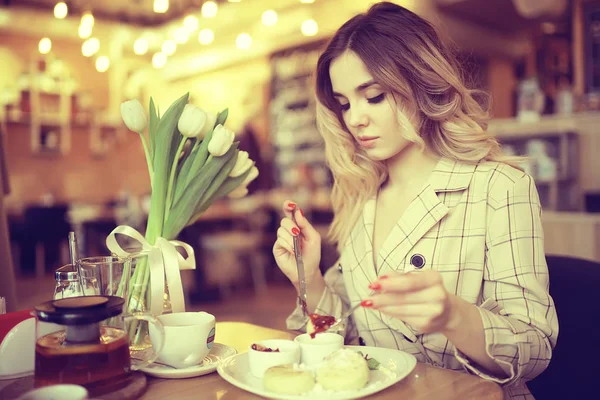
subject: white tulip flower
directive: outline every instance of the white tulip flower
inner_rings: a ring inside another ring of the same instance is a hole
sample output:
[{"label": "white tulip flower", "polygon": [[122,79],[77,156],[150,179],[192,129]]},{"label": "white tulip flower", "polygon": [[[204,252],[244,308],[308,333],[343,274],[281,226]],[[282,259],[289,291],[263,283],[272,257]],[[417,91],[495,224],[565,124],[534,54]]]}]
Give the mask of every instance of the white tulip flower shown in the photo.
[{"label": "white tulip flower", "polygon": [[178,130],[184,137],[191,138],[197,137],[201,140],[207,123],[207,113],[202,109],[190,104],[186,104],[178,122]]},{"label": "white tulip flower", "polygon": [[258,168],[255,166],[253,166],[250,172],[246,178],[244,180],[242,184],[242,186],[248,186],[252,181],[258,177],[259,173]]},{"label": "white tulip flower", "polygon": [[253,161],[249,157],[248,153],[245,151],[239,151],[237,156],[236,163],[228,176],[233,178],[238,177],[247,171],[252,165]]},{"label": "white tulip flower", "polygon": [[208,145],[208,150],[211,155],[216,157],[224,155],[230,148],[235,138],[235,134],[230,130],[226,128],[220,124],[215,127],[211,140]]},{"label": "white tulip flower", "polygon": [[201,136],[203,139],[206,135],[206,134],[214,128],[217,119],[217,115],[208,111],[206,111],[206,122],[202,131]]},{"label": "white tulip flower", "polygon": [[133,99],[122,103],[120,107],[121,115],[124,122],[128,129],[137,133],[142,134],[147,124],[147,119],[143,107],[137,99]]},{"label": "white tulip flower", "polygon": [[242,185],[231,191],[228,195],[228,197],[233,198],[241,198],[248,194],[248,190],[246,186]]}]

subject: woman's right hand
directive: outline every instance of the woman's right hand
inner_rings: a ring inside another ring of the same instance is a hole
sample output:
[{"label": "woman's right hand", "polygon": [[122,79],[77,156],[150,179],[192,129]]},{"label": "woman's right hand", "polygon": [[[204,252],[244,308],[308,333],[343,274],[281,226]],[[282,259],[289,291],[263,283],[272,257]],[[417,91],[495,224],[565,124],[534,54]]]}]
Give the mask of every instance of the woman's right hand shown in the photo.
[{"label": "woman's right hand", "polygon": [[[315,278],[322,276],[319,268],[321,253],[321,238],[319,234],[304,216],[300,208],[292,201],[286,200],[283,205],[283,211],[285,216],[281,221],[280,226],[277,232],[277,239],[273,247],[273,252],[277,265],[290,281],[297,287],[299,279],[298,280],[297,268],[294,254],[293,239],[294,236],[300,236],[301,249],[304,263],[306,282],[308,286]],[[292,216],[295,216],[297,226],[294,222]]]}]

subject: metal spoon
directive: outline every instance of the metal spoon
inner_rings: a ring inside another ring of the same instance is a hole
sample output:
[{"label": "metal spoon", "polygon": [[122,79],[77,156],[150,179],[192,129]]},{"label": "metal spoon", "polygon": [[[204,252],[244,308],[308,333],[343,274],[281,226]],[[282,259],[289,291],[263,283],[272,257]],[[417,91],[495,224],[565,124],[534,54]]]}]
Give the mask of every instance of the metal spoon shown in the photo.
[{"label": "metal spoon", "polygon": [[[337,331],[341,329],[342,329],[341,324],[346,320],[361,306],[361,301],[354,306],[349,309],[344,313],[340,316],[340,318],[336,320],[336,322],[323,332],[333,331]],[[369,297],[373,296],[377,292],[373,291],[369,294]]]}]

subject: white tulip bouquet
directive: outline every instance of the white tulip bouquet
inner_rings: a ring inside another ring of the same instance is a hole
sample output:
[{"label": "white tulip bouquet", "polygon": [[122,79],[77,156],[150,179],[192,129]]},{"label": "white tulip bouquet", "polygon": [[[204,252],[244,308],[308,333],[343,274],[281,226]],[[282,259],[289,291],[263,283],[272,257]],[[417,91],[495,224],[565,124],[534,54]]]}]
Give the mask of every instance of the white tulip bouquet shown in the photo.
[{"label": "white tulip bouquet", "polygon": [[[116,228],[107,239],[108,248],[118,255],[129,255],[116,243],[115,234],[124,234],[138,240],[144,249],[150,251],[148,262],[137,265],[131,279],[128,307],[130,311],[150,310],[154,314],[161,314],[164,292],[168,290],[174,312],[185,310],[179,270],[184,268],[181,256],[174,247],[183,245],[187,252],[191,252],[193,265],[193,250],[183,243],[174,241],[184,227],[194,222],[216,200],[225,196],[241,197],[248,193],[247,185],[258,176],[258,171],[247,152],[238,149],[239,142],[234,142],[235,134],[224,126],[228,115],[227,109],[215,115],[188,103],[188,93],[173,103],[164,114],[160,115],[152,99],[150,101],[148,122],[142,105],[136,99],[121,104],[121,116],[129,129],[139,134],[144,149],[151,185],[151,200],[146,231],[143,237],[131,227],[121,226]],[[149,283],[152,290],[147,292]]]}]

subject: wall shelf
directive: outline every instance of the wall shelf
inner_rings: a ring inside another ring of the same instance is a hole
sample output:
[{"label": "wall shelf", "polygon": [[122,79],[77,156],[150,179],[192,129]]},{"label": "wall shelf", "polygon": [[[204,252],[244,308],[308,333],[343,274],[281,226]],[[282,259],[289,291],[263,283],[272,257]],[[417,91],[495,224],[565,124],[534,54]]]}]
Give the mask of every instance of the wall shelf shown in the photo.
[{"label": "wall shelf", "polygon": [[558,167],[556,177],[550,182],[545,182],[540,179],[536,180],[542,203],[548,210],[563,211],[583,211],[585,207],[584,200],[586,194],[600,190],[600,159],[600,129],[600,113],[589,112],[570,115],[543,115],[539,121],[524,123],[512,118],[508,119],[498,119],[490,121],[488,130],[496,135],[501,143],[518,147],[517,155],[527,155],[523,150],[529,142],[535,140],[545,142],[549,148],[550,156],[554,158]]}]

